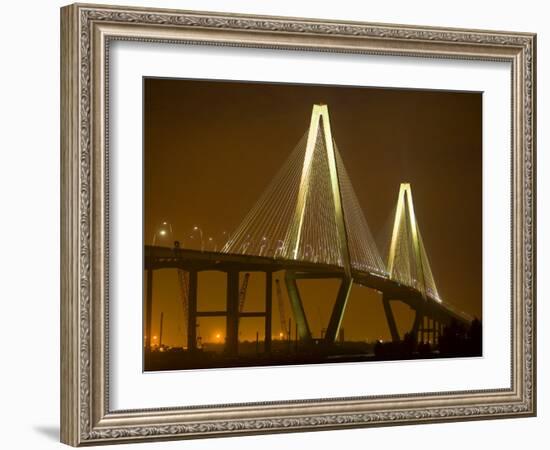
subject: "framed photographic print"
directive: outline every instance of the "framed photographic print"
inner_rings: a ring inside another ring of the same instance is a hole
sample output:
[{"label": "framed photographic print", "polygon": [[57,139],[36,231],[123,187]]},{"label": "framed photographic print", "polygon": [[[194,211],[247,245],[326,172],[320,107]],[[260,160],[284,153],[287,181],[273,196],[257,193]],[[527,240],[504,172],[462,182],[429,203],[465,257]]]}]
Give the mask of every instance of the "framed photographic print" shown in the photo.
[{"label": "framed photographic print", "polygon": [[535,365],[535,34],[469,30],[73,4],[61,9],[62,39],[62,442],[73,445],[205,437],[524,416],[536,414]]}]

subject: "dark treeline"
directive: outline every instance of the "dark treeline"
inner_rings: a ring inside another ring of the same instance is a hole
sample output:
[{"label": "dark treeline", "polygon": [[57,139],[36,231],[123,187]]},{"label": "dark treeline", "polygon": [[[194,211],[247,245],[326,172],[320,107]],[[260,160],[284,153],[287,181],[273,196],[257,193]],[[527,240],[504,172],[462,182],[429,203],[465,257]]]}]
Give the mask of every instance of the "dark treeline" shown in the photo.
[{"label": "dark treeline", "polygon": [[481,321],[476,318],[468,325],[453,321],[448,325],[443,328],[443,331],[437,342],[417,342],[413,333],[406,333],[401,341],[397,342],[377,343],[374,348],[375,356],[379,359],[399,359],[412,358],[420,356],[430,356],[437,355],[443,357],[478,356],[482,356],[482,326]]},{"label": "dark treeline", "polygon": [[434,342],[417,342],[413,333],[406,333],[400,342],[359,342],[342,340],[329,345],[318,339],[308,343],[297,340],[272,340],[271,352],[265,352],[264,341],[240,341],[238,354],[227,354],[224,343],[206,343],[196,350],[188,351],[181,347],[173,348],[163,346],[144,352],[144,371],[234,367],[269,366],[300,364],[319,364],[324,363],[397,360],[482,356],[482,323],[476,319],[469,324],[452,322],[442,329],[441,336]]}]

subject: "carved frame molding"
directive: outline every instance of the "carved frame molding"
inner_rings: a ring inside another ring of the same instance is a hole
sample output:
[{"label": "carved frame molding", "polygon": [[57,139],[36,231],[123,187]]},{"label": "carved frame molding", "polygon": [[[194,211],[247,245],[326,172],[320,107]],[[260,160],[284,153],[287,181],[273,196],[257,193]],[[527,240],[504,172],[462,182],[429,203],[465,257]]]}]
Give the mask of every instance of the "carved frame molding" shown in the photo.
[{"label": "carved frame molding", "polygon": [[[536,259],[535,132],[536,38],[534,34],[318,20],[74,4],[61,9],[61,181],[62,185],[61,312],[61,440],[73,446],[133,441],[317,430],[337,428],[528,416],[536,415],[535,263]],[[512,385],[509,389],[312,400],[131,411],[110,411],[108,392],[108,265],[108,114],[107,103],[109,43],[113,40],[130,40],[246,47],[411,56],[417,57],[509,61],[512,68],[512,269]]]}]

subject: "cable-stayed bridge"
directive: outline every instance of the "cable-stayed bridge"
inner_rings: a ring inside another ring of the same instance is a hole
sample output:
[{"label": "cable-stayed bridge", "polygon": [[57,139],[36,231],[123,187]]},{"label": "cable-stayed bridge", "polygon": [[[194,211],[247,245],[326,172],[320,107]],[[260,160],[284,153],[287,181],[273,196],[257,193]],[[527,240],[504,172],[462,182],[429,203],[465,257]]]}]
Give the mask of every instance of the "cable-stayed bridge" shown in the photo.
[{"label": "cable-stayed bridge", "polygon": [[[150,246],[145,247],[145,267],[147,274],[146,347],[150,348],[153,269],[174,268],[187,272],[184,299],[188,333],[188,349],[196,348],[197,317],[222,316],[226,318],[226,347],[229,352],[237,352],[239,317],[265,317],[265,350],[270,350],[272,313],[272,276],[274,272],[285,270],[285,282],[299,336],[304,342],[312,338],[297,281],[303,279],[336,278],[341,281],[324,338],[327,343],[334,342],[338,334],[353,283],[374,289],[380,293],[392,339],[397,342],[404,337],[399,334],[390,301],[406,302],[415,312],[415,319],[410,331],[416,340],[437,342],[443,327],[453,321],[468,323],[472,318],[452,307],[439,296],[414,209],[412,189],[409,183],[401,183],[387,254],[381,255],[374,240],[331,132],[329,113],[326,104],[314,105],[309,128],[259,199],[234,232],[220,252],[209,252],[183,249],[177,243],[173,248]],[[224,311],[197,311],[197,296],[198,272],[209,270],[227,272],[227,305]],[[265,272],[265,311],[244,312],[239,309],[239,276],[241,272]]]}]

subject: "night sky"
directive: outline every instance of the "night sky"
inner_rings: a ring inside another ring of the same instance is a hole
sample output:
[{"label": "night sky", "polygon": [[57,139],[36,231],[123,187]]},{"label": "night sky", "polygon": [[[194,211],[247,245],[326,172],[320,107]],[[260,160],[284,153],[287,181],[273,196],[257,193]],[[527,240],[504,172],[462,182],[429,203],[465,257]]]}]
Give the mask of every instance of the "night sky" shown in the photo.
[{"label": "night sky", "polygon": [[[163,220],[171,224],[174,233],[167,240],[179,240],[187,247],[200,249],[200,236],[192,227],[200,226],[207,249],[224,245],[223,233],[233,231],[252,207],[308,128],[313,103],[328,104],[333,135],[368,223],[381,251],[392,223],[400,182],[411,182],[417,218],[439,292],[443,299],[473,316],[481,317],[482,275],[482,94],[474,93],[353,87],[206,81],[150,78],[144,80],[144,243],[149,245]],[[389,333],[379,295],[367,288],[354,286],[342,325],[347,340],[389,339]],[[185,326],[175,270],[161,270],[154,274],[153,334],[158,335],[160,315],[164,311],[163,344],[182,347],[185,339]],[[321,328],[326,327],[338,285],[333,280],[299,281],[312,334],[319,337]],[[225,309],[225,274],[210,272],[199,275],[198,310]],[[199,332],[204,342],[224,340],[225,324],[224,318],[199,318]],[[251,275],[245,310],[263,310],[263,274]],[[255,339],[256,331],[263,340],[263,319],[241,319],[240,340]],[[410,328],[414,316],[407,306],[392,302],[401,334]],[[277,297],[273,296],[273,335],[278,336],[280,330]],[[291,312],[283,289],[287,317]],[[169,244],[157,235],[156,244]],[[284,286],[283,273],[275,275]]]}]

